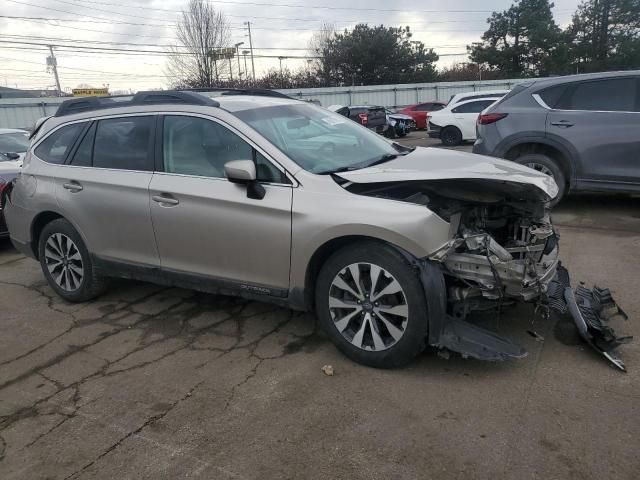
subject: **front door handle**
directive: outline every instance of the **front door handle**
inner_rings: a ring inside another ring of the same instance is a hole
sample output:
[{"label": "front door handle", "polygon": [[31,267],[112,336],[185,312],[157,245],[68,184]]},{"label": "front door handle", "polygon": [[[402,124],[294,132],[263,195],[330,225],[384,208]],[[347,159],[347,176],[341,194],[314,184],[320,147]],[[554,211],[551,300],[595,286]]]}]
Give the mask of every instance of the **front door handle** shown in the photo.
[{"label": "front door handle", "polygon": [[158,203],[168,205],[178,205],[179,201],[176,199],[172,197],[164,195],[154,195],[151,199]]},{"label": "front door handle", "polygon": [[63,188],[72,192],[73,193],[78,192],[83,190],[83,187],[79,183],[74,181],[69,181],[71,182],[65,183],[63,184]]},{"label": "front door handle", "polygon": [[574,124],[566,120],[563,120],[559,121],[551,122],[551,125],[555,126],[568,128],[574,126]]}]

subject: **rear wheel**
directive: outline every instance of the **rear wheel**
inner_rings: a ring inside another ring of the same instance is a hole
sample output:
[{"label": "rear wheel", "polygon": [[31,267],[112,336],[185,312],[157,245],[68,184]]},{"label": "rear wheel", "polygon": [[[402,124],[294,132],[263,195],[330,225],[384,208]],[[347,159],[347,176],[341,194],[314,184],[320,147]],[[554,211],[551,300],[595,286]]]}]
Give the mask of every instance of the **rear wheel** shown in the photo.
[{"label": "rear wheel", "polygon": [[106,287],[106,279],[97,275],[90,255],[81,237],[69,222],[63,219],[57,219],[46,225],[39,236],[39,258],[43,272],[50,286],[64,299],[73,302],[82,302],[94,298],[103,292]]},{"label": "rear wheel", "polygon": [[558,187],[558,195],[550,202],[552,206],[557,204],[564,196],[566,192],[566,178],[561,168],[555,160],[543,154],[526,154],[514,160],[518,163],[550,176],[553,178]]},{"label": "rear wheel", "polygon": [[403,256],[390,246],[374,242],[367,242],[362,244],[345,247],[329,258],[322,267],[317,280],[316,297],[316,309],[320,324],[339,349],[353,361],[377,368],[390,368],[406,364],[425,348],[427,333],[427,308],[422,285],[416,273]]},{"label": "rear wheel", "polygon": [[461,144],[463,139],[461,131],[457,127],[451,126],[447,126],[442,130],[441,135],[441,139],[442,143],[446,146],[457,146]]}]

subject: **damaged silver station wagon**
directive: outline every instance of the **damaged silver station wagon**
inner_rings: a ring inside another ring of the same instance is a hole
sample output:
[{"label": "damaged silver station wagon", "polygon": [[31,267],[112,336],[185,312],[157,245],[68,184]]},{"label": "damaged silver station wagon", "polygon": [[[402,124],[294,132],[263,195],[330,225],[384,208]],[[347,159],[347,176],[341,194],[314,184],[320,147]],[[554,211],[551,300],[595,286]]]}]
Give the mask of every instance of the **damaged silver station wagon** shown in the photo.
[{"label": "damaged silver station wagon", "polygon": [[495,360],[525,356],[525,349],[470,322],[472,311],[495,309],[516,301],[529,302],[545,315],[551,310],[571,315],[585,340],[621,370],[624,366],[613,350],[629,338],[617,337],[606,321],[612,314],[624,315],[606,289],[571,288],[568,273],[560,264],[558,238],[550,221],[548,203],[559,191],[551,177],[512,162],[441,149],[409,148],[389,141],[333,112],[268,91],[220,91],[214,98],[193,92],[141,92],[133,96],[73,99],[62,103],[56,115],[38,124],[20,176],[7,196],[5,213],[13,243],[22,252],[38,260],[51,287],[67,301],[87,301],[105,290],[108,277],[122,277],[275,302],[302,310],[315,310],[320,323],[341,351],[357,362],[381,368],[406,364],[428,345],[478,359]]}]

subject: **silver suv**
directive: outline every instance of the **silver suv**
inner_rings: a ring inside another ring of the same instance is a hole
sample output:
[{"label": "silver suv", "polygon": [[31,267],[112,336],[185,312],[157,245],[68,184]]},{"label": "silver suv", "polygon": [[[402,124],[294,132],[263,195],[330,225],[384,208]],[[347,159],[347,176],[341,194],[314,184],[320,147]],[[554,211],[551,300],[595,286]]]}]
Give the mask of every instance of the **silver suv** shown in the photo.
[{"label": "silver suv", "polygon": [[[261,92],[238,91],[212,98],[192,92],[141,92],[130,98],[70,99],[36,131],[21,174],[7,198],[6,215],[12,241],[20,251],[38,260],[51,287],[66,301],[87,301],[104,291],[109,277],[123,277],[279,303],[301,310],[315,309],[322,327],[341,350],[355,360],[378,368],[405,364],[429,344],[489,361],[525,355],[523,348],[464,321],[469,312],[521,300],[544,306],[567,306],[562,293],[569,282],[559,265],[557,237],[550,223],[547,206],[558,190],[551,177],[519,165],[470,154],[436,149],[409,148],[391,142],[340,115],[308,103]],[[615,343],[599,342],[598,348],[608,355]]]}]

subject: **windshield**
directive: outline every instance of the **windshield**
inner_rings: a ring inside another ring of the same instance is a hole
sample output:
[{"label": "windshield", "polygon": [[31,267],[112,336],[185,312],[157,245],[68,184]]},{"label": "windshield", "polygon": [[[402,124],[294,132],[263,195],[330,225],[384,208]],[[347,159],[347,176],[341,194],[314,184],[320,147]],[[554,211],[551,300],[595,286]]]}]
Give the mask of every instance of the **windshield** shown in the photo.
[{"label": "windshield", "polygon": [[18,132],[14,133],[6,133],[0,134],[0,153],[25,153],[29,146],[29,140],[27,134]]},{"label": "windshield", "polygon": [[396,148],[377,134],[338,114],[316,106],[302,103],[264,107],[234,112],[236,116],[247,123],[272,143],[302,168],[312,173],[321,174],[360,168],[406,153],[401,147]]}]

